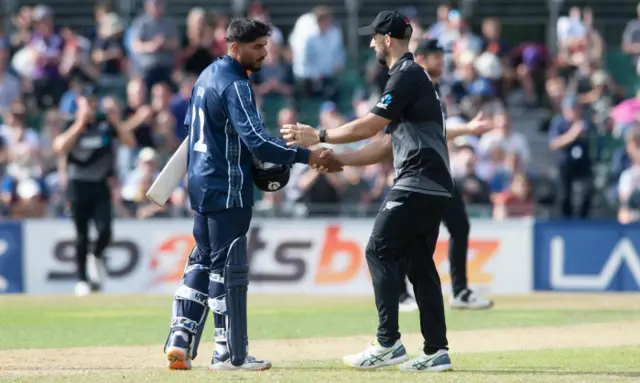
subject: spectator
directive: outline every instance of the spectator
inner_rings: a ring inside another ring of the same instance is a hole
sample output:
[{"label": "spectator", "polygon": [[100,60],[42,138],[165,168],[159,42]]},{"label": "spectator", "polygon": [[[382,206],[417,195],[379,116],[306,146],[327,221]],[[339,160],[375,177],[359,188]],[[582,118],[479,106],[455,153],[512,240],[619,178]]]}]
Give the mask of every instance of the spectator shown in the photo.
[{"label": "spectator", "polygon": [[137,165],[135,169],[127,175],[121,190],[121,197],[124,205],[131,216],[138,218],[148,218],[161,216],[165,212],[165,208],[157,205],[146,198],[145,193],[157,177],[159,172],[157,163],[158,159],[156,151],[151,148],[144,148],[138,153]]},{"label": "spectator", "polygon": [[482,156],[485,156],[493,143],[500,143],[508,152],[515,153],[525,165],[529,164],[531,155],[527,140],[523,133],[513,131],[511,118],[506,112],[494,114],[493,119],[494,129],[481,137],[479,143],[479,149]]},{"label": "spectator", "polygon": [[18,100],[21,95],[21,87],[20,80],[10,73],[9,72],[9,63],[10,47],[6,41],[2,40],[0,43],[0,115],[7,113],[14,102]]},{"label": "spectator", "polygon": [[608,177],[608,184],[611,189],[615,189],[613,197],[617,201],[619,197],[618,194],[619,184],[622,173],[633,165],[633,161],[632,159],[635,153],[640,153],[640,125],[636,124],[627,131],[624,136],[624,145],[613,152]]},{"label": "spectator", "polygon": [[475,172],[477,176],[488,184],[491,193],[501,192],[508,188],[512,174],[507,162],[508,155],[511,154],[506,147],[506,144],[502,141],[493,141],[486,149],[486,157],[478,162]]},{"label": "spectator", "polygon": [[39,6],[33,9],[32,18],[34,25],[34,33],[33,38],[26,48],[33,53],[34,61],[36,63],[35,72],[32,76],[34,94],[39,107],[44,109],[57,104],[65,90],[65,83],[61,77],[59,68],[61,57],[65,42],[61,35],[54,29],[53,12],[50,8],[44,6]]},{"label": "spectator", "polygon": [[179,46],[177,29],[173,21],[168,17],[164,15],[165,0],[145,0],[145,13],[134,20],[132,27],[132,46],[135,53],[134,59],[136,63],[135,67],[143,78],[147,89],[160,82],[170,82],[175,54]]},{"label": "spectator", "polygon": [[126,66],[125,48],[123,44],[123,38],[124,26],[116,13],[109,13],[101,17],[92,55],[93,60],[100,73],[100,82],[103,86],[111,84],[114,82],[121,84],[120,77],[123,73]]},{"label": "spectator", "polygon": [[152,101],[151,106],[154,114],[153,123],[153,131],[156,142],[156,148],[161,157],[172,154],[178,146],[178,142],[176,139],[176,122],[170,110],[170,105],[172,94],[169,84],[163,83],[157,83],[152,89]]},{"label": "spectator", "polygon": [[457,171],[453,171],[454,167],[452,163],[452,175],[454,176],[455,184],[459,187],[464,201],[468,204],[476,204],[481,205],[490,203],[490,186],[476,174],[476,170],[478,161],[473,144],[463,143],[456,148],[456,159],[455,159]]},{"label": "spectator", "polygon": [[214,12],[212,16],[213,22],[213,38],[212,55],[215,57],[220,57],[226,55],[227,51],[226,32],[229,22],[229,18],[225,13],[219,12]]},{"label": "spectator", "polygon": [[294,187],[298,190],[299,198],[296,202],[300,202],[305,206],[308,217],[321,217],[334,216],[341,212],[335,207],[342,201],[341,193],[346,186],[342,177],[337,173],[320,173],[315,171],[308,167],[295,165],[296,171]]},{"label": "spectator", "polygon": [[437,18],[436,22],[429,27],[426,33],[425,38],[434,39],[439,39],[443,32],[447,29],[449,18],[449,13],[453,7],[447,4],[442,4],[438,6],[436,14]]},{"label": "spectator", "polygon": [[260,71],[254,72],[251,76],[255,91],[261,105],[263,98],[268,97],[283,98],[289,100],[293,93],[294,79],[291,65],[284,61],[281,55],[281,47],[276,44],[267,44],[267,56],[264,60]]},{"label": "spectator", "polygon": [[73,30],[69,28],[62,28],[60,34],[64,41],[64,48],[62,52],[62,56],[59,69],[61,75],[65,80],[71,77],[79,77],[87,81],[96,82],[101,75],[93,63],[91,56],[92,43],[86,38],[79,35]]},{"label": "spectator", "polygon": [[32,8],[28,6],[22,6],[18,13],[12,17],[12,23],[15,31],[11,34],[10,39],[11,53],[14,54],[19,51],[30,43],[32,38],[32,33],[31,29],[32,21]]},{"label": "spectator", "polygon": [[546,71],[549,59],[549,54],[545,46],[539,43],[531,42],[525,42],[517,46],[512,55],[512,67],[516,69],[516,76],[525,93],[526,101],[529,106],[538,106],[542,92],[538,90],[544,87],[545,81]]},{"label": "spectator", "polygon": [[618,214],[618,220],[622,223],[629,223],[633,221],[637,221],[640,217],[640,129],[637,125],[633,130],[630,131],[627,137],[626,158],[628,162],[628,167],[621,173],[618,186],[618,195],[620,204]]},{"label": "spectator", "polygon": [[129,81],[127,88],[127,104],[124,111],[125,117],[125,126],[128,130],[133,131],[138,147],[155,147],[155,140],[153,132],[153,119],[154,115],[152,107],[147,104],[147,89],[143,80],[139,78],[134,78]]},{"label": "spectator", "polygon": [[116,14],[113,8],[113,0],[98,0],[94,8],[94,18],[95,24],[87,29],[85,36],[91,41],[95,43],[100,37],[100,26],[103,25],[105,19],[108,14]]},{"label": "spectator", "polygon": [[640,116],[640,90],[636,95],[636,96],[623,101],[612,109],[610,115],[614,122],[614,134],[621,136],[636,122],[638,121],[638,116]]},{"label": "spectator", "polygon": [[281,30],[276,26],[271,23],[270,16],[268,12],[262,3],[256,1],[247,6],[247,17],[260,21],[266,24],[270,25],[272,32],[270,38],[270,42],[281,47],[284,42],[284,38]]},{"label": "spectator", "polygon": [[595,27],[594,24],[593,13],[591,8],[586,7],[582,11],[583,23],[586,29],[586,48],[587,58],[589,61],[597,63],[599,67],[602,66],[605,52],[605,43],[601,35]]},{"label": "spectator", "polygon": [[629,55],[636,70],[638,75],[640,75],[640,3],[636,7],[637,18],[629,21],[624,31],[622,39],[622,50]]},{"label": "spectator", "polygon": [[552,120],[549,133],[550,141],[549,148],[557,154],[557,163],[560,174],[560,184],[562,196],[562,205],[561,209],[563,217],[568,218],[573,217],[574,183],[579,180],[583,183],[581,203],[578,215],[581,218],[587,218],[590,212],[593,189],[593,182],[592,163],[589,153],[590,135],[593,131],[591,122],[581,116],[581,108],[575,95],[570,95],[564,100],[562,114],[557,116]]},{"label": "spectator", "polygon": [[298,67],[303,69],[296,72],[296,66],[294,65],[294,73],[303,83],[306,94],[310,97],[317,97],[337,101],[338,91],[338,85],[336,81],[336,76],[344,67],[346,56],[342,33],[339,27],[333,24],[333,13],[328,7],[317,7],[314,11],[318,28],[317,33],[312,34],[305,40],[303,54],[297,57],[294,52],[294,61],[302,59],[302,64]]},{"label": "spectator", "polygon": [[191,122],[185,120],[190,103],[190,95],[197,78],[191,75],[186,75],[180,82],[179,91],[172,98],[170,102],[169,109],[170,109],[175,122],[175,134],[178,142],[182,142],[188,135],[188,130],[184,127]]},{"label": "spectator", "polygon": [[493,210],[493,219],[500,220],[508,218],[525,217],[530,217],[534,216],[535,210],[535,205],[532,190],[527,175],[521,172],[515,174],[507,191],[495,194],[492,198],[494,207]]},{"label": "spectator", "polygon": [[213,31],[208,24],[206,11],[201,7],[192,8],[187,16],[186,33],[182,44],[181,61],[181,67],[185,74],[197,76],[208,66],[210,65],[214,57],[212,53],[213,37]]},{"label": "spectator", "polygon": [[502,59],[508,55],[508,47],[505,41],[501,37],[501,25],[496,18],[485,18],[482,23],[482,51],[493,54],[499,58]]}]

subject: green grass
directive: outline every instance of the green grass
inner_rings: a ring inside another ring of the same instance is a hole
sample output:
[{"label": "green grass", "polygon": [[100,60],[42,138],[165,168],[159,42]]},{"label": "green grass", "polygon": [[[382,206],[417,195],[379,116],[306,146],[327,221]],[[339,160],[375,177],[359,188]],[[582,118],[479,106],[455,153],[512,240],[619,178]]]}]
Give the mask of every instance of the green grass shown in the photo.
[{"label": "green grass", "polygon": [[[159,344],[166,336],[170,318],[171,296],[98,296],[87,299],[78,299],[74,297],[13,297],[0,299],[0,349],[37,348],[52,348],[76,346],[118,346]],[[363,298],[330,299],[322,298],[269,296],[265,297],[254,297],[250,300],[249,325],[250,339],[280,339],[347,336],[352,335],[374,335],[377,327],[377,315],[371,299]],[[553,325],[640,319],[640,308],[633,306],[625,310],[617,306],[606,309],[591,310],[585,307],[550,308],[538,307],[524,308],[520,299],[499,298],[494,309],[487,311],[472,312],[462,311],[447,311],[448,329],[453,330],[465,330]],[[402,332],[419,332],[418,317],[415,313],[401,314],[400,323]],[[212,333],[212,321],[208,320],[207,334]]]},{"label": "green grass", "polygon": [[[336,383],[347,382],[351,383],[388,382],[457,382],[461,383],[528,382],[637,382],[640,378],[640,367],[637,362],[640,358],[640,347],[622,347],[618,348],[549,350],[453,355],[455,371],[437,374],[417,374],[403,373],[392,367],[371,371],[358,371],[350,369],[337,362],[318,361],[301,363],[297,362],[275,367],[271,371],[262,373],[219,373],[225,381],[233,379],[240,382],[272,382],[311,383],[331,382]],[[59,370],[59,375],[33,376],[9,379],[16,382],[129,382],[207,382],[220,379],[214,374],[202,368],[187,372],[172,372],[161,369],[137,369],[133,366],[119,369],[97,371]]]}]

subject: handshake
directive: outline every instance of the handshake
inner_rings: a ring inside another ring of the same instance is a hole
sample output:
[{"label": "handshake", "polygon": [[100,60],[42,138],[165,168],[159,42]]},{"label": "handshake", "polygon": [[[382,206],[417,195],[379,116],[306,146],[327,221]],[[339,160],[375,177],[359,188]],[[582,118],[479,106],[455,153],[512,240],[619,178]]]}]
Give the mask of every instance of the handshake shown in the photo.
[{"label": "handshake", "polygon": [[[319,143],[319,139],[316,130],[309,126],[300,124],[289,124],[283,126],[280,131],[288,146],[297,145],[307,148]],[[337,154],[330,149],[326,148],[317,148],[311,150],[310,158],[308,165],[319,172],[326,173],[341,172],[343,169],[343,165],[339,159]]]}]

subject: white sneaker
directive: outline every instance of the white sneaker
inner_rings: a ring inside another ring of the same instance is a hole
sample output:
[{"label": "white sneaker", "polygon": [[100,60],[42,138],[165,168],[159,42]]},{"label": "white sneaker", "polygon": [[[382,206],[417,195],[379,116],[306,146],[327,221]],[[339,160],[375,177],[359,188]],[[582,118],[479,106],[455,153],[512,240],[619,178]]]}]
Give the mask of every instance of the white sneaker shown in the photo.
[{"label": "white sneaker", "polygon": [[438,350],[435,354],[431,355],[422,354],[422,355],[399,366],[399,370],[410,372],[428,372],[449,371],[453,369],[449,355],[446,350]]},{"label": "white sneaker", "polygon": [[344,364],[348,366],[360,369],[370,369],[397,364],[407,361],[409,357],[400,339],[393,346],[389,347],[384,347],[376,340],[373,344],[362,352],[357,354],[345,356],[343,359]]},{"label": "white sneaker", "polygon": [[400,302],[399,307],[399,312],[411,312],[418,311],[419,309],[418,305],[414,298],[410,296],[407,296],[404,300]]},{"label": "white sneaker", "polygon": [[256,371],[262,371],[269,370],[272,366],[271,362],[267,360],[259,360],[252,356],[247,356],[243,364],[239,366],[234,366],[231,362],[230,357],[223,361],[219,360],[216,360],[215,355],[212,363],[209,367],[210,370],[215,371],[231,371],[235,370]]},{"label": "white sneaker", "polygon": [[84,281],[80,281],[76,283],[74,290],[76,296],[81,297],[89,295],[91,292],[91,288],[88,282]]},{"label": "white sneaker", "polygon": [[94,254],[88,254],[87,259],[87,275],[91,284],[93,290],[99,291],[106,276],[106,270],[104,262],[104,258],[100,259],[96,258]]},{"label": "white sneaker", "polygon": [[451,308],[456,309],[471,309],[475,310],[486,309],[493,307],[493,301],[485,298],[479,295],[473,291],[469,289],[465,289],[456,296],[455,297],[451,296],[449,302]]}]

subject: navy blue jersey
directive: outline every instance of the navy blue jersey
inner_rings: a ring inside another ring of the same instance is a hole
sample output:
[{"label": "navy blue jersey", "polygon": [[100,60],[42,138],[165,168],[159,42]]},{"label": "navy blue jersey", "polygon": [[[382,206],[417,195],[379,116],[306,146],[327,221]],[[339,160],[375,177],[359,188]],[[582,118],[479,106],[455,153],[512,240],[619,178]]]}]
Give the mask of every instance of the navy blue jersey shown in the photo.
[{"label": "navy blue jersey", "polygon": [[229,56],[225,56],[216,60],[200,74],[192,91],[190,105],[184,123],[189,129],[188,178],[188,189],[192,210],[203,213],[232,208],[252,206],[254,198],[253,194],[252,165],[254,156],[263,161],[278,164],[308,163],[310,151],[304,148],[287,146],[284,141],[269,135],[265,129],[255,103],[255,97],[246,71],[236,60]]}]

